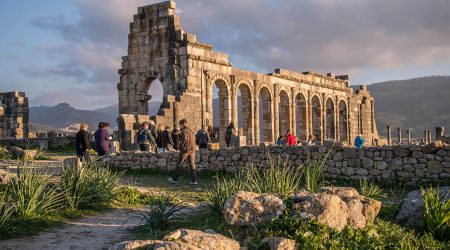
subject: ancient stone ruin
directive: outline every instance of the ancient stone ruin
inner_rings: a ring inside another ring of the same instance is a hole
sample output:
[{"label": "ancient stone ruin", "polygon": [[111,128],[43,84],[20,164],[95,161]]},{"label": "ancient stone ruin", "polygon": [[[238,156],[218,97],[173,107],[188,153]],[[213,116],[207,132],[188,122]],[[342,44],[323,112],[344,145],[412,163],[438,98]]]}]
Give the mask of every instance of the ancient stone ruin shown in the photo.
[{"label": "ancient stone ruin", "polygon": [[[224,143],[225,129],[231,121],[236,125],[241,119],[240,135],[245,136],[247,144],[252,145],[262,142],[274,142],[279,135],[291,129],[297,138],[304,140],[311,134],[319,141],[334,139],[351,144],[357,134],[362,134],[369,145],[374,144],[379,139],[374,116],[374,100],[364,85],[354,93],[350,87],[348,75],[337,76],[333,73],[323,75],[310,71],[301,73],[282,69],[275,69],[273,73],[263,74],[233,67],[226,54],[214,51],[213,46],[196,40],[196,35],[185,32],[175,11],[176,6],[174,0],[161,3],[140,7],[130,26],[128,55],[123,57],[122,68],[118,70],[120,81],[117,86],[119,95],[119,130],[122,149],[130,149],[134,142],[135,131],[140,123],[150,119],[148,113],[149,87],[156,79],[162,83],[164,93],[163,100],[158,113],[154,119],[159,124],[172,127],[181,119],[186,118],[195,131],[203,125],[213,125],[213,84],[218,88],[220,125],[219,132],[220,143]],[[240,112],[238,102],[239,91],[242,103]]]},{"label": "ancient stone ruin", "polygon": [[13,91],[15,92],[8,92],[0,93],[0,103],[3,105],[0,105],[0,139],[15,139],[28,138],[29,129],[28,131],[29,116],[28,99],[23,92]]}]

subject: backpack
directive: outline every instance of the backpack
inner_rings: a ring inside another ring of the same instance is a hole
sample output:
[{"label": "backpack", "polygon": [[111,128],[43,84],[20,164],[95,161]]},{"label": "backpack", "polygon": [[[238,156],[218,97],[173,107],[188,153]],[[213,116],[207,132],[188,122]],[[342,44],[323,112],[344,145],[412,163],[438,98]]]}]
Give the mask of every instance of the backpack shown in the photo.
[{"label": "backpack", "polygon": [[199,145],[202,144],[207,144],[208,142],[207,138],[207,134],[204,132],[200,132],[202,133],[199,133],[198,143]]},{"label": "backpack", "polygon": [[139,131],[138,140],[139,143],[143,143],[147,141],[150,142],[150,138],[149,140],[148,136],[146,132],[146,129],[141,129],[143,130]]}]

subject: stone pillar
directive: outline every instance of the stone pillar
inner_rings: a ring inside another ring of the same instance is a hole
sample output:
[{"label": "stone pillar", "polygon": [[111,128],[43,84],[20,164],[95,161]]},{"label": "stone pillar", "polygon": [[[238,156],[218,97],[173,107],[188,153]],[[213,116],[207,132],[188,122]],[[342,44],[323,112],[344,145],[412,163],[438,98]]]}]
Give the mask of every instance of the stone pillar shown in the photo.
[{"label": "stone pillar", "polygon": [[401,127],[397,127],[398,137],[398,144],[401,144],[402,138],[402,134],[401,136],[402,130],[402,128]]},{"label": "stone pillar", "polygon": [[274,89],[274,95],[272,99],[274,103],[272,105],[274,110],[273,115],[274,113],[273,122],[274,126],[273,126],[275,131],[274,131],[273,135],[274,133],[275,140],[278,139],[279,135],[280,135],[279,132],[280,127],[279,124],[280,119],[279,118],[279,100],[278,89],[276,86]]},{"label": "stone pillar", "polygon": [[424,136],[423,141],[426,145],[428,142],[428,137],[427,139],[428,135],[427,130],[424,130]]},{"label": "stone pillar", "polygon": [[387,130],[387,145],[391,145],[391,126],[389,125],[386,126]]},{"label": "stone pillar", "polygon": [[292,131],[292,132],[296,137],[297,141],[299,137],[299,136],[297,133],[297,128],[296,130],[297,122],[296,105],[296,99],[295,92],[294,88],[291,88],[291,106],[290,111],[291,109],[290,115],[291,113],[291,117],[290,121],[291,121],[290,127]]},{"label": "stone pillar", "polygon": [[427,131],[427,135],[428,141],[427,142],[428,144],[432,142],[431,135],[431,131]]},{"label": "stone pillar", "polygon": [[[236,87],[235,77],[232,75],[230,76],[231,80],[231,87],[230,89],[231,93],[232,111],[231,110],[232,121],[237,129],[238,126],[239,128],[238,117],[238,97],[237,93],[238,89]],[[242,92],[241,94],[241,101],[242,99]]]},{"label": "stone pillar", "polygon": [[406,130],[407,134],[407,143],[410,144],[411,144],[411,129],[408,129]]},{"label": "stone pillar", "polygon": [[443,127],[435,127],[436,136],[436,140],[439,140],[442,136],[443,138],[444,134],[445,128]]},{"label": "stone pillar", "polygon": [[253,98],[254,106],[253,104],[254,110],[254,134],[254,143],[257,145],[259,145],[260,141],[260,130],[259,123],[260,125],[259,108],[259,100],[258,85],[258,81],[256,80],[254,80],[254,93]]}]

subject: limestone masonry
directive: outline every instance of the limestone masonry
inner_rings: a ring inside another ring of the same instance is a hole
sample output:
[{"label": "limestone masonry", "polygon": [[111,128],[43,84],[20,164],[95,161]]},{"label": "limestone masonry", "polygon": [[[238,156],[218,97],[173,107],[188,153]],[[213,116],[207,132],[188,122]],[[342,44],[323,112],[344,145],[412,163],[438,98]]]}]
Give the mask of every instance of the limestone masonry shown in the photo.
[{"label": "limestone masonry", "polygon": [[195,131],[203,125],[212,125],[213,117],[213,107],[212,88],[214,84],[219,90],[220,121],[219,138],[223,146],[225,128],[231,121],[238,125],[238,91],[242,98],[242,121],[241,136],[245,136],[247,145],[254,145],[263,142],[272,142],[281,134],[290,128],[298,138],[306,139],[309,134],[313,134],[317,140],[321,141],[330,138],[351,144],[357,134],[363,134],[368,144],[373,144],[379,139],[374,116],[374,100],[364,85],[354,93],[350,87],[348,75],[337,76],[333,73],[323,75],[310,71],[300,73],[282,69],[275,69],[273,73],[263,74],[233,67],[226,54],[214,51],[213,46],[196,40],[196,36],[183,31],[179,18],[175,13],[175,2],[170,1],[141,7],[130,25],[128,55],[122,58],[122,66],[119,70],[120,80],[117,86],[119,98],[119,107],[120,117],[118,118],[121,148],[130,150],[139,123],[149,119],[148,112],[148,102],[151,98],[148,92],[151,83],[157,79],[162,83],[164,93],[163,102],[155,119],[158,124],[171,127],[185,117]]},{"label": "limestone masonry", "polygon": [[6,92],[0,93],[0,139],[15,139],[28,138],[29,129],[28,131],[29,115],[28,98],[26,97],[24,92],[16,92]]}]

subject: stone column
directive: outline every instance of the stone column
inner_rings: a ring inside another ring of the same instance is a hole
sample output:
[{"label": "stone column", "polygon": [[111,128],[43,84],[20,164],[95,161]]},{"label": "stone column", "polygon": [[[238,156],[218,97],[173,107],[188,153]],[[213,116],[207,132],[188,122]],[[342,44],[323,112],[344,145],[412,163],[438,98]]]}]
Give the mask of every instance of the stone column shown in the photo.
[{"label": "stone column", "polygon": [[390,145],[391,145],[391,126],[389,125],[386,126],[387,130],[387,144]]},{"label": "stone column", "polygon": [[443,138],[444,134],[445,128],[443,127],[435,127],[436,137],[435,136],[436,140],[439,140],[442,136]]},{"label": "stone column", "polygon": [[322,103],[320,113],[322,117],[321,122],[322,122],[321,127],[321,131],[322,135],[321,136],[322,140],[322,144],[326,140],[324,139],[329,137],[327,129],[327,115],[326,98],[324,93],[322,96]]},{"label": "stone column", "polygon": [[296,137],[297,140],[299,137],[299,135],[297,133],[297,128],[296,130],[297,122],[296,105],[296,99],[295,92],[294,88],[291,88],[291,109],[290,107],[291,113],[291,120],[290,118],[291,123],[290,125],[292,132]]},{"label": "stone column", "polygon": [[427,139],[428,135],[427,130],[424,130],[424,136],[423,141],[425,144],[428,143],[428,137]]},{"label": "stone column", "polygon": [[279,100],[278,89],[276,86],[274,89],[274,95],[272,99],[273,100],[273,104],[272,106],[274,110],[273,115],[274,113],[273,122],[274,126],[273,126],[275,131],[274,131],[273,135],[274,133],[275,140],[278,139],[279,135],[280,135],[279,132],[280,127],[279,124]]},{"label": "stone column", "polygon": [[431,131],[427,131],[427,133],[428,143],[427,141],[428,144],[432,142],[431,135]]},{"label": "stone column", "polygon": [[398,144],[401,144],[402,138],[402,134],[401,136],[402,130],[402,128],[401,127],[397,127],[398,137]]},{"label": "stone column", "polygon": [[[239,127],[238,118],[238,97],[237,93],[238,89],[236,87],[235,77],[232,75],[230,76],[231,82],[231,89],[230,87],[231,92],[232,110],[232,121],[237,129]],[[241,97],[242,99],[242,96]]]},{"label": "stone column", "polygon": [[256,80],[254,80],[254,94],[253,98],[254,106],[253,104],[254,110],[254,125],[253,123],[254,129],[254,143],[257,145],[259,145],[260,141],[260,130],[261,128],[259,126],[260,122],[259,111],[259,100],[258,85],[258,81]]},{"label": "stone column", "polygon": [[407,140],[408,144],[411,144],[411,129],[408,129],[406,130],[407,134]]}]

